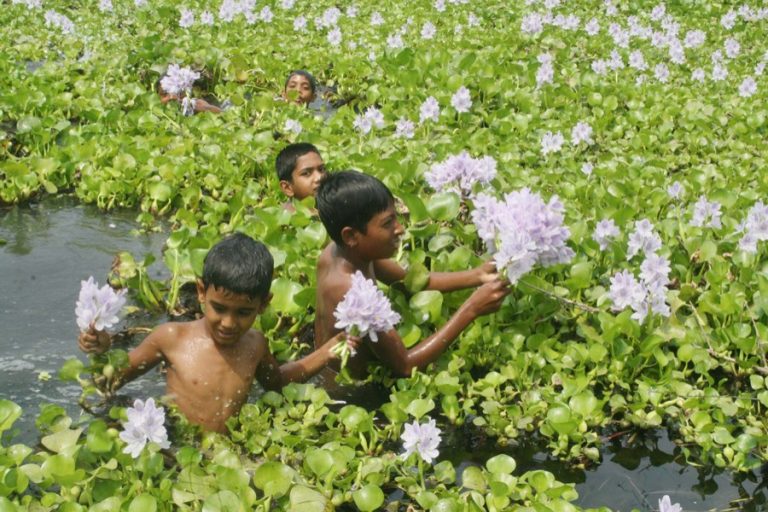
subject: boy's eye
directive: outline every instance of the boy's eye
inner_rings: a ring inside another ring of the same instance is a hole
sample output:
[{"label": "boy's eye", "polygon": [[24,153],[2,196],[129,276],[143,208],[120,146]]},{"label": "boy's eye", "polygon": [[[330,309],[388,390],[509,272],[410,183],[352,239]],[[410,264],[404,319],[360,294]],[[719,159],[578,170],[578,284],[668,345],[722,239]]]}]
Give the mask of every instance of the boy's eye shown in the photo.
[{"label": "boy's eye", "polygon": [[222,307],[217,305],[214,305],[213,308],[215,312],[220,314],[225,312],[225,308]]},{"label": "boy's eye", "polygon": [[253,314],[253,310],[247,309],[245,310],[240,310],[238,311],[238,315],[242,317],[246,317],[251,315]]}]

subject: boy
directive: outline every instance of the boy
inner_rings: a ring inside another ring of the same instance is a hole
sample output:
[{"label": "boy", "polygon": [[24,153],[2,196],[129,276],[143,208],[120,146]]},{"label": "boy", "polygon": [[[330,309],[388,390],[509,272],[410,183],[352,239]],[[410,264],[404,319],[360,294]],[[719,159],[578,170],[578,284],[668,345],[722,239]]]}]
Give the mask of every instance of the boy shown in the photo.
[{"label": "boy", "polygon": [[[315,197],[320,218],[332,240],[320,255],[317,266],[317,279],[315,333],[315,350],[323,350],[340,331],[335,326],[334,310],[351,286],[351,276],[358,270],[367,278],[390,284],[405,278],[405,272],[397,263],[389,259],[397,250],[404,230],[398,222],[394,206],[394,197],[386,186],[376,178],[356,171],[344,171],[328,175],[321,183]],[[414,368],[422,369],[435,360],[475,318],[498,310],[503,300],[510,292],[507,282],[499,279],[492,263],[488,262],[469,271],[430,274],[427,287],[434,290],[449,291],[479,286],[450,319],[434,334],[410,349],[405,348],[396,330],[378,334],[378,342],[366,341],[349,360],[348,368],[352,376],[362,378],[367,374],[367,362],[376,358],[400,376],[409,376]]]},{"label": "boy", "polygon": [[327,174],[324,163],[317,148],[309,143],[292,143],[281,150],[276,159],[276,168],[281,190],[286,196],[300,200],[310,196],[314,196],[321,179]]},{"label": "boy", "polygon": [[290,100],[291,93],[296,94],[294,102],[299,105],[308,105],[316,99],[317,83],[314,77],[308,72],[304,70],[293,70],[288,76],[284,85],[282,97],[286,100]]},{"label": "boy", "polygon": [[[277,389],[289,382],[306,380],[318,372],[334,357],[330,349],[334,344],[328,343],[325,350],[317,351],[302,359],[280,366],[270,352],[263,334],[250,328],[256,318],[267,306],[271,298],[270,289],[274,261],[264,245],[241,233],[237,233],[222,240],[211,249],[205,259],[202,279],[197,281],[198,296],[204,311],[203,318],[187,322],[169,322],[159,326],[137,347],[129,353],[129,368],[117,378],[120,385],[146,372],[164,359],[168,365],[166,391],[189,421],[209,431],[226,432],[226,420],[237,413],[246,400],[254,377],[267,389]],[[79,344],[82,351],[99,353],[109,348],[110,340],[108,333],[91,330],[80,335]]]}]

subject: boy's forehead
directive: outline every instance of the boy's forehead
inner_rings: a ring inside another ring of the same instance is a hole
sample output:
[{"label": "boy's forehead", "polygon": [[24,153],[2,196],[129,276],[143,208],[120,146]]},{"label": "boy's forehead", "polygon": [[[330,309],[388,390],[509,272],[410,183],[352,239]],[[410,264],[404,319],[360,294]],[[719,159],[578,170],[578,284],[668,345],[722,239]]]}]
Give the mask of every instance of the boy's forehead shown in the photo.
[{"label": "boy's forehead", "polygon": [[253,307],[260,305],[261,301],[260,297],[251,297],[246,294],[238,293],[221,287],[209,286],[206,291],[206,299],[228,305],[244,306]]},{"label": "boy's forehead", "polygon": [[307,83],[309,84],[310,82],[308,78],[300,74],[294,74],[289,78],[288,82],[289,84],[294,83],[294,84]]},{"label": "boy's forehead", "polygon": [[317,152],[311,151],[297,158],[296,162],[295,169],[298,170],[311,167],[315,167],[325,164],[322,158]]}]

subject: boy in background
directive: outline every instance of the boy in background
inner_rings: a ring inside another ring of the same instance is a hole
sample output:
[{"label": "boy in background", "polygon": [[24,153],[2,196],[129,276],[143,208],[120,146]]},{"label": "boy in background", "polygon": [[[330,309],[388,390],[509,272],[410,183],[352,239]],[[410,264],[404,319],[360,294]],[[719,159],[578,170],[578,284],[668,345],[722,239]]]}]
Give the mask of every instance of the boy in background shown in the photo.
[{"label": "boy in background", "polygon": [[[334,356],[330,349],[334,344],[330,343],[322,350],[317,350],[305,358],[280,365],[271,353],[264,335],[251,327],[256,318],[269,304],[274,260],[264,245],[241,233],[236,233],[217,243],[209,252],[205,259],[202,278],[197,281],[197,293],[204,312],[202,319],[186,322],[169,322],[156,327],[129,355],[129,368],[117,377],[119,386],[141,375],[162,361],[167,362],[166,392],[190,422],[210,431],[226,432],[226,419],[237,414],[246,400],[255,377],[265,389],[278,390],[289,382],[304,381],[320,371]],[[108,349],[111,343],[109,333],[92,329],[80,335],[78,346],[87,353],[100,353]],[[356,345],[357,339],[351,339],[352,345]]]},{"label": "boy in background", "polygon": [[[374,177],[355,171],[343,171],[329,175],[321,182],[316,195],[316,204],[320,218],[332,240],[322,252],[317,264],[317,278],[315,332],[315,350],[324,350],[340,332],[335,326],[334,310],[350,288],[352,275],[359,270],[368,279],[377,280],[390,284],[405,278],[405,271],[391,258],[397,250],[404,231],[397,218],[393,195],[383,183]],[[349,358],[348,369],[353,377],[362,378],[367,375],[367,362],[377,359],[398,375],[409,376],[414,368],[422,369],[435,360],[466,327],[479,316],[497,311],[510,291],[507,280],[500,280],[491,261],[474,269],[457,272],[431,272],[427,286],[428,290],[451,291],[479,286],[448,321],[432,335],[407,350],[395,329],[378,334],[378,342],[372,342],[366,338],[356,354]]]},{"label": "boy in background", "polygon": [[326,175],[325,165],[318,149],[310,143],[292,143],[281,150],[276,159],[276,168],[281,191],[290,198],[301,200],[307,197],[314,196],[320,182]]}]

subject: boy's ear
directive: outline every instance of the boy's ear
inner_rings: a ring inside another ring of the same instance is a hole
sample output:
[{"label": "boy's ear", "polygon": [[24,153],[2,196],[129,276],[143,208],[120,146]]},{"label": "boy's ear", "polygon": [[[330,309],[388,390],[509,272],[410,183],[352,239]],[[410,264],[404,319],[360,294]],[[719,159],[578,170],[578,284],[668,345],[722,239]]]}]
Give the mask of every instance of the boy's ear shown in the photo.
[{"label": "boy's ear", "polygon": [[341,229],[341,238],[345,246],[351,247],[355,247],[358,243],[358,239],[360,234],[359,230],[349,226],[347,226]]},{"label": "boy's ear", "polygon": [[198,300],[202,305],[205,301],[205,293],[206,289],[204,284],[201,279],[197,279],[196,282],[196,287],[198,298]]},{"label": "boy's ear", "polygon": [[294,192],[292,188],[292,183],[286,180],[280,180],[279,185],[281,190],[284,194],[290,198],[294,197]]},{"label": "boy's ear", "polygon": [[258,312],[258,314],[260,314],[264,312],[271,302],[273,295],[272,293],[269,293],[261,302]]}]

